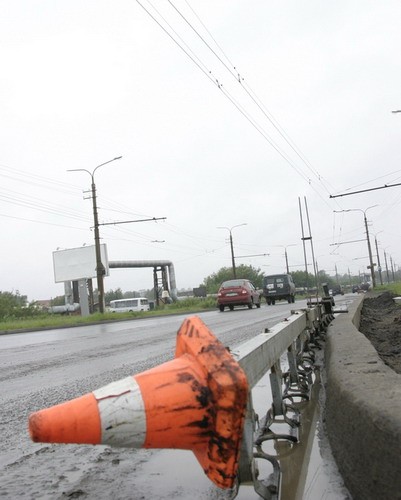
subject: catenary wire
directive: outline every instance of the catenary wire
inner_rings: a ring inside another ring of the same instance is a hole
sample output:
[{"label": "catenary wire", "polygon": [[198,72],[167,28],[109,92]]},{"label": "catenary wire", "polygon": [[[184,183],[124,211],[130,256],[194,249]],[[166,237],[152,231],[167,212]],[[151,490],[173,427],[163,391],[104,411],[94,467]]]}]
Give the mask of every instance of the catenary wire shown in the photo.
[{"label": "catenary wire", "polygon": [[185,1],[201,24],[230,64],[234,68],[235,72],[228,66],[214,50],[174,4],[171,0],[168,0],[169,3],[208,48],[241,86],[246,93],[285,141],[308,168],[317,178],[328,193],[330,194],[329,190],[324,186],[323,178],[319,173],[310,163],[296,145],[283,128],[267,109],[266,107],[251,88],[246,84],[244,84],[244,79],[238,71],[236,67],[227,57],[225,53],[202,21],[187,1]]},{"label": "catenary wire", "polygon": [[[280,155],[309,185],[327,206],[331,209],[331,205],[329,203],[313,185],[311,179],[300,171],[284,152],[283,153],[278,145],[274,143],[273,139],[270,138],[266,132],[261,129],[251,117],[248,112],[238,105],[235,100],[223,86],[219,80],[211,77],[212,72],[207,73],[180,44],[149,11],[149,10],[144,7],[139,0],[135,0],[143,9],[158,25],[174,42],[196,65],[209,79],[213,83],[216,85],[238,110]],[[168,23],[163,16],[159,14],[165,23]],[[152,5],[150,1],[147,2]]]},{"label": "catenary wire", "polygon": [[[213,78],[211,71],[207,72],[204,68],[206,67],[204,64],[200,65],[180,44],[148,10],[139,0],[135,0],[143,9],[157,24],[174,42],[192,61],[205,75],[208,79],[220,89],[225,96],[252,125],[283,158],[309,185],[311,185],[310,180],[307,176],[300,172],[298,168],[294,164],[280,149],[268,135],[254,120],[247,111],[243,109],[223,86],[217,78]],[[168,24],[164,17],[159,13],[165,23]],[[150,1],[147,2],[152,5]]]}]

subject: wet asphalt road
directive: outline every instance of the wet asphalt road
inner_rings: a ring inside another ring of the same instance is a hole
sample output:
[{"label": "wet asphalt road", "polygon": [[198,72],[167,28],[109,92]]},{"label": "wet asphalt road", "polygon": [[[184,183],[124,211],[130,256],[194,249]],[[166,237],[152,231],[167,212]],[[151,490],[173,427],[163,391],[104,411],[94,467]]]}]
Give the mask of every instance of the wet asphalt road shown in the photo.
[{"label": "wet asphalt road", "polygon": [[[29,438],[27,424],[29,413],[80,396],[114,381],[145,370],[171,359],[174,355],[176,333],[185,316],[173,316],[67,329],[4,335],[0,335],[0,351],[1,409],[0,496],[4,498],[60,499],[75,498],[139,499],[150,498],[185,498],[185,480],[180,484],[174,484],[171,491],[165,488],[160,491],[157,476],[145,477],[140,472],[144,463],[152,460],[158,452],[153,450],[117,450],[102,446],[48,445],[32,443]],[[262,305],[261,309],[243,309],[222,313],[215,311],[198,314],[225,346],[233,347],[262,332],[265,328],[277,323],[290,314],[290,310],[305,307],[304,300],[293,304],[280,303],[273,307]],[[198,498],[223,498],[208,487],[200,486]],[[198,471],[203,481],[203,471]]]}]

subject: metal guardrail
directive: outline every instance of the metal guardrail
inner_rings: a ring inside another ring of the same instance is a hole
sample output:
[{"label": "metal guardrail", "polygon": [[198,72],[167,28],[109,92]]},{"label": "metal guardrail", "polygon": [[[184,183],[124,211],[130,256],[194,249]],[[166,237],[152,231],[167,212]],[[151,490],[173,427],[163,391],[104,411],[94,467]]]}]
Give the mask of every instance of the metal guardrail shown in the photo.
[{"label": "metal guardrail", "polygon": [[[32,414],[29,419],[29,428],[32,440],[38,442],[89,444],[105,444],[115,447],[146,448],[175,448],[192,450],[209,479],[217,486],[231,491],[234,499],[241,483],[252,483],[257,494],[266,500],[278,500],[280,487],[280,468],[278,459],[264,448],[265,443],[283,439],[296,444],[300,422],[300,414],[297,403],[309,400],[313,377],[314,349],[319,347],[319,341],[333,317],[331,303],[322,301],[306,309],[291,312],[290,317],[243,344],[230,353],[197,316],[187,318],[178,331],[175,358],[170,361],[149,370],[115,382],[75,399]],[[252,389],[269,370],[272,404],[261,420],[253,409]],[[268,461],[273,471],[268,478],[259,479],[258,460]],[[283,372],[282,365],[283,354],[289,367]]]},{"label": "metal guardrail", "polygon": [[[263,445],[268,440],[287,440],[294,443],[298,441],[298,428],[300,424],[300,413],[297,407],[297,401],[305,401],[309,400],[313,377],[314,349],[319,348],[319,343],[333,317],[330,309],[322,302],[311,308],[292,312],[290,317],[243,344],[231,352],[246,374],[249,385],[252,389],[269,370],[272,404],[261,420],[254,411],[251,392],[248,401],[239,465],[238,486],[242,483],[252,483],[259,496],[267,500],[275,500],[279,498],[280,482],[280,466],[276,457],[264,450]],[[257,459],[267,460],[271,464],[272,472],[268,478],[260,479],[257,463]],[[287,356],[288,369],[284,372],[281,367],[283,355]],[[277,427],[286,429],[277,431]]]}]

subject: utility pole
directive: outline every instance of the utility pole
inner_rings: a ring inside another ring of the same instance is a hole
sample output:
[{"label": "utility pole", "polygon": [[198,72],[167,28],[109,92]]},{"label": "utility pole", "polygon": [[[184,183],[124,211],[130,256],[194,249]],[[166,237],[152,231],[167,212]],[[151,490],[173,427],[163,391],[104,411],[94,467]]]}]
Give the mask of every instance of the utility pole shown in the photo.
[{"label": "utility pole", "polygon": [[366,236],[368,247],[369,259],[370,265],[369,267],[371,272],[372,284],[373,288],[377,287],[376,286],[375,274],[374,270],[374,266],[371,247],[370,241],[369,234],[367,219],[366,214],[366,209],[364,212],[364,220],[366,231]]},{"label": "utility pole", "polygon": [[104,289],[104,281],[105,269],[101,259],[101,254],[100,239],[99,228],[98,215],[96,193],[96,188],[94,180],[94,176],[92,174],[92,184],[91,188],[92,192],[93,218],[94,216],[94,236],[95,242],[96,264],[96,270],[98,293],[99,312],[103,314],[105,310]]},{"label": "utility pole", "polygon": [[393,262],[392,258],[390,255],[390,261],[391,265],[392,277],[394,283],[395,281],[395,276]]},{"label": "utility pole", "polygon": [[233,278],[236,279],[236,270],[234,252],[233,239],[232,235],[232,231],[234,228],[242,226],[247,225],[247,223],[243,223],[230,227],[232,228],[226,227],[222,227],[220,226],[216,228],[221,229],[227,229],[229,232],[229,237],[231,253],[232,269],[233,274]]},{"label": "utility pole", "polygon": [[387,259],[387,255],[385,250],[384,252],[385,264],[386,268],[387,282],[388,285],[390,283],[389,274],[388,264]]},{"label": "utility pole", "polygon": [[236,271],[234,254],[233,242],[232,233],[230,230],[230,245],[231,251],[232,267],[234,280],[236,277]]},{"label": "utility pole", "polygon": [[289,265],[288,260],[287,249],[285,246],[285,255],[286,269],[288,275],[289,273]]},{"label": "utility pole", "polygon": [[289,247],[298,246],[295,244],[290,244],[285,246],[284,245],[285,251],[285,258],[286,268],[287,274],[290,274],[290,272],[288,258],[287,248]]},{"label": "utility pole", "polygon": [[340,211],[334,210],[335,213],[349,212],[354,211],[359,211],[363,213],[364,215],[364,222],[366,234],[366,239],[368,247],[369,263],[368,269],[370,269],[371,279],[373,288],[375,288],[376,284],[374,268],[376,264],[373,261],[372,251],[370,242],[368,224],[366,214],[366,212],[370,209],[375,207],[379,205],[373,205],[375,206],[371,206],[364,210],[360,209],[354,209],[338,210]]},{"label": "utility pole", "polygon": [[375,243],[377,260],[378,266],[378,270],[379,274],[380,284],[383,285],[382,272],[380,261],[379,253],[378,248],[378,244],[376,234],[375,236]]},{"label": "utility pole", "polygon": [[310,241],[312,259],[315,279],[316,289],[316,297],[319,292],[319,279],[317,267],[317,261],[315,260],[313,243],[312,240],[311,228],[308,209],[306,197],[304,197],[304,201],[306,217],[308,226],[309,236],[305,237],[304,230],[301,202],[300,198],[298,198],[299,206],[300,217],[302,236],[303,247],[304,251],[305,267],[307,287],[309,290],[309,284],[307,264],[307,260],[305,243],[306,239]]},{"label": "utility pole", "polygon": [[96,170],[102,166],[122,158],[122,156],[119,156],[99,165],[91,172],[86,169],[71,169],[67,171],[83,171],[88,173],[91,177],[91,187],[92,201],[94,224],[95,253],[96,257],[96,271],[98,294],[99,312],[103,314],[105,310],[104,289],[104,282],[105,268],[101,259],[101,253],[99,229],[98,214],[96,196],[96,187],[94,177]]}]

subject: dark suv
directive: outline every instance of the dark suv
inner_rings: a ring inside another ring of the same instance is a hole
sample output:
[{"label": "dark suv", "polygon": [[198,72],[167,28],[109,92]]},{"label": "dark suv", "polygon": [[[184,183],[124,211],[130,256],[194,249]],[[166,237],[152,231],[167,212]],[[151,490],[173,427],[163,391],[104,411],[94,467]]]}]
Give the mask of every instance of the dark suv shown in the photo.
[{"label": "dark suv", "polygon": [[340,285],[336,285],[332,287],[332,294],[333,296],[338,295],[344,295],[344,290],[342,286]]},{"label": "dark suv", "polygon": [[217,306],[222,313],[227,306],[231,310],[233,310],[235,306],[248,306],[249,310],[255,305],[260,309],[261,303],[260,294],[249,280],[245,279],[232,279],[234,280],[229,280],[222,283],[218,291],[217,300]]},{"label": "dark suv", "polygon": [[265,298],[268,305],[274,305],[277,300],[286,300],[290,303],[294,303],[295,299],[295,285],[292,279],[292,276],[288,274],[279,274],[273,275],[265,276],[263,280],[263,295]]}]

